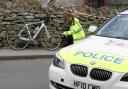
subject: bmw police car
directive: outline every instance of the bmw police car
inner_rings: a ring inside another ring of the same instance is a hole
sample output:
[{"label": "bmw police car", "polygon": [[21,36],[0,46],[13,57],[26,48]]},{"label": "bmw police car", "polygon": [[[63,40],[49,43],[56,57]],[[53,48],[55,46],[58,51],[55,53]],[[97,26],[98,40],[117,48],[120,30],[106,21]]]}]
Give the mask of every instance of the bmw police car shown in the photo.
[{"label": "bmw police car", "polygon": [[[118,14],[113,17],[99,28],[96,30],[94,34],[84,39],[77,43],[64,48],[59,51],[54,58],[52,63],[49,69],[49,81],[50,89],[128,89],[128,11],[124,11],[124,12]],[[92,32],[94,31],[96,27],[92,26],[88,30]]]}]

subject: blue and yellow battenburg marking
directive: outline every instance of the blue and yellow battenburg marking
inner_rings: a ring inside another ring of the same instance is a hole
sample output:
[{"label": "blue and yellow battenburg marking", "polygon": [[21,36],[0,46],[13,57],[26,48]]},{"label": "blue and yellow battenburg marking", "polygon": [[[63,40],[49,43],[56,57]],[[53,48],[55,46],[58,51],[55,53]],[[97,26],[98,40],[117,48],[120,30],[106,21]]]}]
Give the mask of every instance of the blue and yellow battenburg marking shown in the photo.
[{"label": "blue and yellow battenburg marking", "polygon": [[[83,64],[87,66],[94,67],[102,68],[107,69],[112,71],[121,72],[128,72],[128,58],[127,58],[117,55],[106,53],[99,52],[87,50],[61,50],[60,52],[59,50],[59,55],[63,58],[65,62],[72,63]],[[91,61],[95,61],[95,64],[93,65],[90,64]]]}]

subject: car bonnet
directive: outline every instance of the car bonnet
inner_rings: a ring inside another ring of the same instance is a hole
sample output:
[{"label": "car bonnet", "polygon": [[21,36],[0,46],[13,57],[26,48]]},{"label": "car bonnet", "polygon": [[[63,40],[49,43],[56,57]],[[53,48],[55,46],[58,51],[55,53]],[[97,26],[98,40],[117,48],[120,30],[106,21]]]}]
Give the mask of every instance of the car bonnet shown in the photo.
[{"label": "car bonnet", "polygon": [[[121,46],[122,47],[109,43],[110,39],[111,40],[116,43],[117,40],[104,38],[96,37],[92,36],[94,37],[92,37],[88,39],[86,39],[79,43],[74,45],[72,45],[68,47],[64,48],[57,53],[59,53],[59,57],[60,55],[64,61],[72,64],[81,64],[85,65],[89,67],[100,68],[106,69],[111,71],[120,72],[128,72],[128,57],[126,57],[126,53],[128,53],[128,51],[125,47]],[[124,43],[123,41],[122,43]],[[102,40],[104,41],[101,41]],[[89,44],[91,45],[88,45]]]}]

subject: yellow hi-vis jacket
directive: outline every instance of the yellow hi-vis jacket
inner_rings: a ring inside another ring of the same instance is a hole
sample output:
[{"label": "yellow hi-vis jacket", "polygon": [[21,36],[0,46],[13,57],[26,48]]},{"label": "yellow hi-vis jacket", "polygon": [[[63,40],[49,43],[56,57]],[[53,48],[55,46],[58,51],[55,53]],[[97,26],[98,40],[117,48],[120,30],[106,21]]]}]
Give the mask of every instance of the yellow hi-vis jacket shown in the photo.
[{"label": "yellow hi-vis jacket", "polygon": [[79,19],[75,18],[74,17],[71,25],[69,31],[65,31],[64,34],[66,36],[72,35],[73,37],[73,43],[75,43],[80,40],[84,38],[85,37],[85,33],[79,21]]}]

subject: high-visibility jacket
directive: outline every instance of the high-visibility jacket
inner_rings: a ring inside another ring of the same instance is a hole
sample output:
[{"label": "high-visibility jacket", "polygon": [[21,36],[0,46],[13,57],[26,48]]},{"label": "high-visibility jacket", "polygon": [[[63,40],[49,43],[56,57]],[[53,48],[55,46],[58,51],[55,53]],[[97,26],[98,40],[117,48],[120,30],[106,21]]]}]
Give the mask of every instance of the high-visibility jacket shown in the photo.
[{"label": "high-visibility jacket", "polygon": [[84,38],[85,38],[85,33],[79,21],[79,19],[75,18],[74,17],[71,25],[69,31],[65,31],[64,34],[66,36],[72,35],[73,37],[73,43],[74,43]]}]

